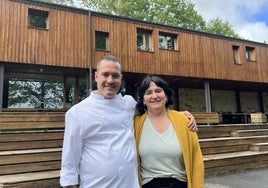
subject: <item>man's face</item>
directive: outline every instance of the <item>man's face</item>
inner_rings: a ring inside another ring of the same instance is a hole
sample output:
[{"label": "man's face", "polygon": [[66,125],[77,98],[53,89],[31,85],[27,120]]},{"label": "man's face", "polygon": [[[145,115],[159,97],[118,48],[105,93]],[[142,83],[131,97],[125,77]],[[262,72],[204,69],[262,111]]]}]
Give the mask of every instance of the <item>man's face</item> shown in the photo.
[{"label": "man's face", "polygon": [[110,99],[115,97],[117,94],[121,86],[122,80],[121,68],[119,63],[111,61],[103,60],[100,65],[98,70],[95,73],[95,80],[97,83],[98,93],[106,98]]}]

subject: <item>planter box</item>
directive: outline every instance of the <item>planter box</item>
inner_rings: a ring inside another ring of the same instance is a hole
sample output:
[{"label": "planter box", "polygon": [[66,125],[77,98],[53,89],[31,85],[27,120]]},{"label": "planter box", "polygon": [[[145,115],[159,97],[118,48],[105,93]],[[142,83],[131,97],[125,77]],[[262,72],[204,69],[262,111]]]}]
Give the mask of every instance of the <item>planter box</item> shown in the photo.
[{"label": "planter box", "polygon": [[250,114],[251,122],[252,123],[266,123],[267,122],[267,118],[265,114],[263,113],[252,113]]}]

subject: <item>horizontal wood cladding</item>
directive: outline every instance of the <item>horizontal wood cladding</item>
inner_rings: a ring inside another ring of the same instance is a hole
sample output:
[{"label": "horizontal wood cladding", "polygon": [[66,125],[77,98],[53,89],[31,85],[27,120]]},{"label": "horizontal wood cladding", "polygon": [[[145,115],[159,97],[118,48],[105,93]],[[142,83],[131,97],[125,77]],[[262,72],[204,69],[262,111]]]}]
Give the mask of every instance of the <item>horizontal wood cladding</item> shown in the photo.
[{"label": "horizontal wood cladding", "polygon": [[[90,68],[90,61],[95,69],[97,62],[103,55],[112,54],[120,58],[124,71],[135,73],[150,73],[162,75],[169,75],[200,78],[268,83],[268,45],[244,40],[240,40],[197,32],[190,31],[172,27],[163,26],[146,22],[141,22],[129,19],[92,12],[90,17],[86,11],[70,11],[51,6],[38,6],[38,4],[25,3],[17,1],[4,0],[0,0],[0,61],[30,64],[61,66],[83,68]],[[28,27],[28,9],[35,9],[48,12],[48,25],[47,29],[35,29]],[[137,50],[137,29],[142,29],[151,32],[151,42],[150,51],[145,51]],[[167,50],[159,49],[159,33],[167,33],[177,36],[175,46],[176,50]],[[95,50],[95,32],[104,32],[108,34],[107,45],[109,49],[103,50]],[[246,48],[250,48],[254,49],[254,61],[248,61],[246,58]],[[238,46],[239,64],[234,64],[233,46]]]},{"label": "horizontal wood cladding", "polygon": [[[5,0],[1,0],[0,5],[0,61],[34,64],[66,66],[84,68],[88,67],[89,58],[88,51],[88,15],[45,7]],[[48,28],[46,29],[37,29],[28,27],[28,9],[34,9],[48,12],[48,22],[47,20]]]}]

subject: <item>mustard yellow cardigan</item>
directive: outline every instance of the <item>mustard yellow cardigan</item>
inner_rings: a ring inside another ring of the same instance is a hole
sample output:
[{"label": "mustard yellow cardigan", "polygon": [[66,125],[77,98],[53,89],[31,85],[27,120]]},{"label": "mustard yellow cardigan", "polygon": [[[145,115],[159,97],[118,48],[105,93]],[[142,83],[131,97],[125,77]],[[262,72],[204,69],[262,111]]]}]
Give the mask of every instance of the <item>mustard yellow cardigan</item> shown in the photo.
[{"label": "mustard yellow cardigan", "polygon": [[[203,188],[204,184],[204,165],[203,158],[199,144],[197,133],[189,130],[188,125],[187,127],[189,121],[187,117],[186,117],[184,113],[173,110],[167,110],[167,113],[177,135],[180,146],[182,150],[185,167],[187,176],[188,188]],[[134,121],[135,134],[137,150],[138,151],[143,126],[147,113],[140,116],[135,116]],[[139,172],[139,177],[141,181],[140,172],[140,160],[138,154]]]}]

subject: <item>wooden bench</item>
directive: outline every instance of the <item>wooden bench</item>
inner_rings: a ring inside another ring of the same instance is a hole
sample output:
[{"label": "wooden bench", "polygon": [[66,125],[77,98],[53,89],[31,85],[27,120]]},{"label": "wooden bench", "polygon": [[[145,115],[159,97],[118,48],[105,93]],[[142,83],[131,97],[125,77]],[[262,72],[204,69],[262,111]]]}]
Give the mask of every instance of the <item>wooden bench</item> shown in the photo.
[{"label": "wooden bench", "polygon": [[61,160],[61,154],[64,132],[64,112],[5,112],[0,114],[0,187],[3,188],[16,187],[20,188],[29,187],[34,188],[40,187],[44,188],[47,187],[60,188],[59,181],[59,175]]},{"label": "wooden bench", "polygon": [[220,122],[219,114],[216,112],[211,112],[209,113],[205,112],[193,112],[192,114],[195,118],[196,123],[199,124],[209,124],[207,125],[214,124],[219,124]]},{"label": "wooden bench", "polygon": [[246,151],[244,152],[234,152],[218,154],[209,155],[205,155],[204,158],[205,171],[205,175],[213,175],[221,173],[225,173],[241,171],[252,169],[267,168],[268,164],[268,151],[258,152]]},{"label": "wooden bench", "polygon": [[250,145],[250,151],[268,151],[268,142],[263,142],[265,143],[255,143]]},{"label": "wooden bench", "polygon": [[[255,129],[256,130],[263,129],[267,129],[268,127],[267,125],[261,124],[257,125],[241,124],[233,124],[229,125],[225,124],[223,125],[221,124],[216,126],[204,125],[199,125],[198,128],[198,137],[201,138],[209,138],[226,137],[230,137],[232,134],[232,132],[246,130],[251,130]],[[254,136],[253,134],[252,136]]]},{"label": "wooden bench", "polygon": [[264,129],[255,129],[249,130],[251,129],[247,130],[240,130],[232,131],[231,134],[232,137],[236,137],[251,136],[255,136],[268,135],[268,128]]},{"label": "wooden bench", "polygon": [[264,136],[260,136],[240,137],[233,137],[215,138],[199,139],[200,146],[202,151],[203,155],[209,155],[213,154],[226,153],[242,151],[248,151],[250,146],[250,144],[257,143],[263,143],[268,142],[268,135],[262,135]]}]

